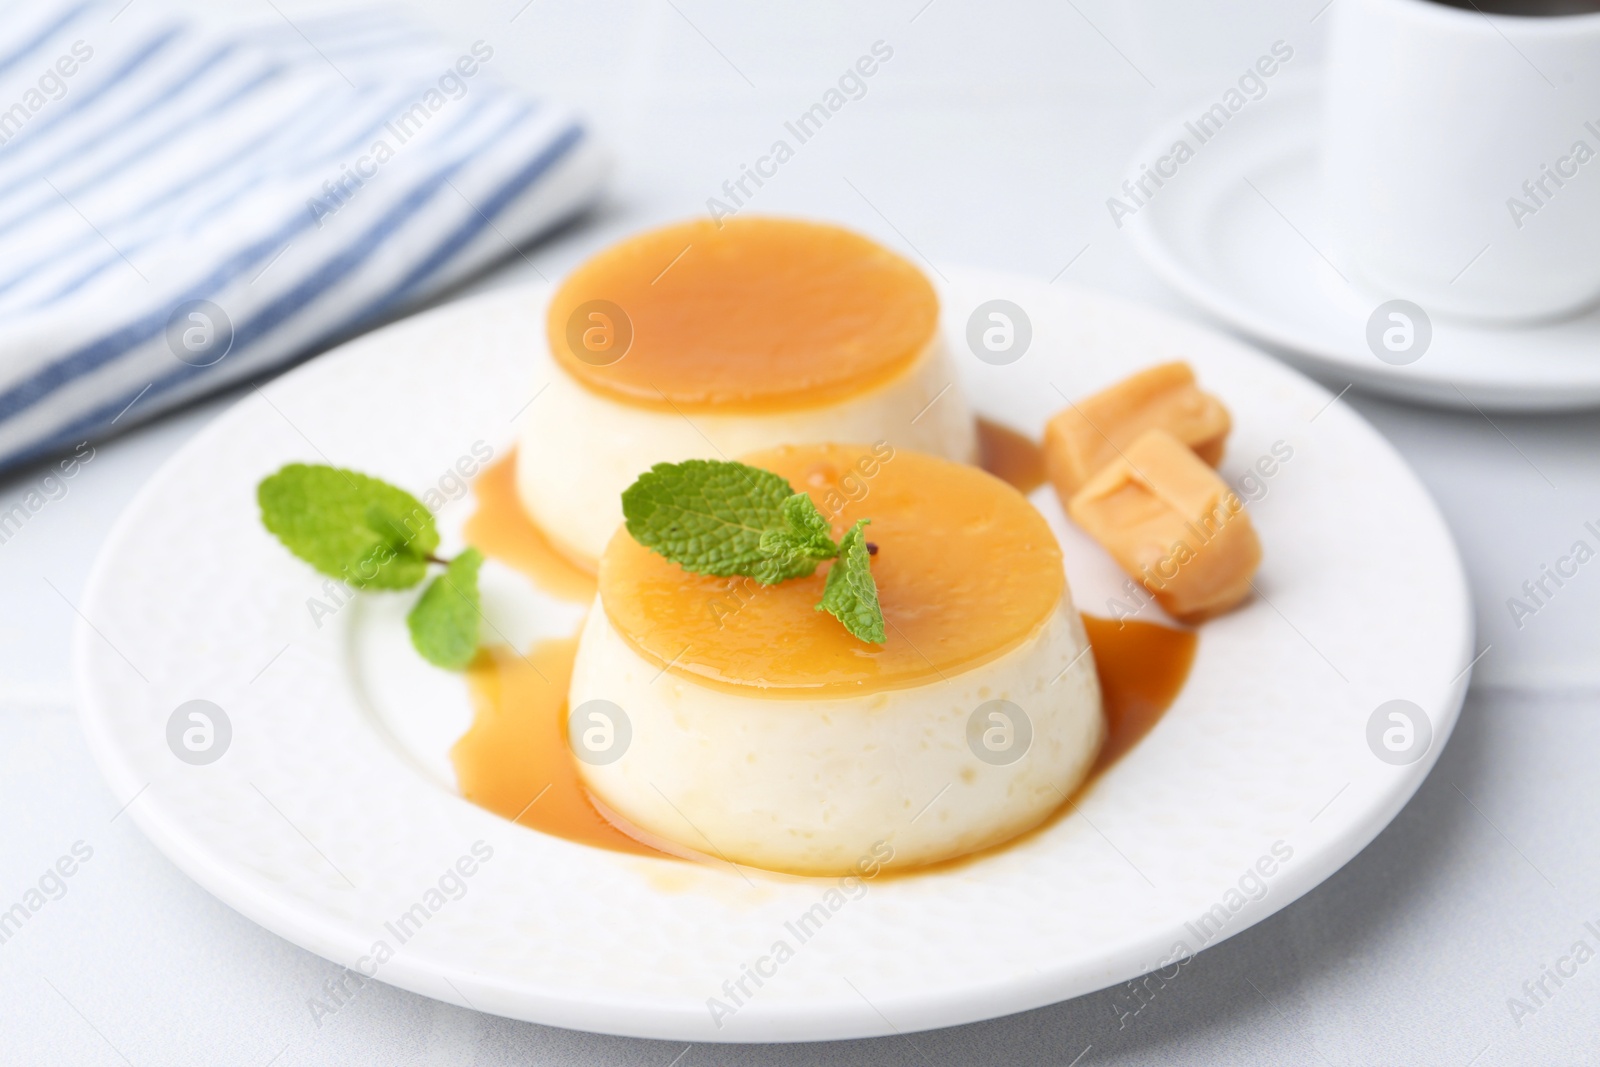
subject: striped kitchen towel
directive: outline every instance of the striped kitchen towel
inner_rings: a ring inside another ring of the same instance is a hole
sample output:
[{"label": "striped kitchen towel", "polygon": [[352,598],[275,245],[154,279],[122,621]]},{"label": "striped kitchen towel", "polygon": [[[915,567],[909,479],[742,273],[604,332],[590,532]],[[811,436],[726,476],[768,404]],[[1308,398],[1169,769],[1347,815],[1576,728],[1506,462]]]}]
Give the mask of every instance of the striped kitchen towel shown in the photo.
[{"label": "striped kitchen towel", "polygon": [[268,371],[438,292],[583,210],[597,197],[607,159],[570,112],[502,88],[493,81],[501,57],[494,40],[466,40],[444,47],[377,9],[288,18],[269,5],[269,20],[217,22],[177,16],[154,0],[0,0],[0,271],[0,470],[127,427],[195,396]]}]

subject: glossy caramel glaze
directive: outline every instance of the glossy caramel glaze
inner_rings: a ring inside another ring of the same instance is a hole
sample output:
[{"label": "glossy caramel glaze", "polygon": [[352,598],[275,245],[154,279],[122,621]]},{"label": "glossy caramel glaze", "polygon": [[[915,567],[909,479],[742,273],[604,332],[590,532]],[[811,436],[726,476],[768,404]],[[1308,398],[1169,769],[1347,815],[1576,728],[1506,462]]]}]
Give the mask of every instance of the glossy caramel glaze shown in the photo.
[{"label": "glossy caramel glaze", "polygon": [[743,578],[728,579],[692,574],[636,543],[624,528],[615,536],[600,563],[600,599],[614,627],[646,658],[701,683],[760,689],[762,696],[839,696],[914,686],[980,665],[1016,647],[1045,622],[1066,591],[1060,549],[1042,515],[1016,490],[977,468],[883,446],[812,445],[784,447],[744,458],[746,462],[784,476],[797,491],[806,491],[830,519],[836,539],[858,518],[871,518],[865,537],[877,550],[871,565],[887,625],[887,643],[872,646],[853,637],[832,615],[817,611],[829,563],[812,575],[767,587]]},{"label": "glossy caramel glaze", "polygon": [[643,233],[602,251],[574,270],[554,294],[547,315],[547,340],[558,363],[584,387],[616,401],[657,410],[732,413],[802,409],[837,402],[884,384],[910,367],[936,336],[939,301],[930,283],[914,265],[867,238],[835,226],[767,217],[740,217],[720,221],[696,220]]},{"label": "glossy caramel glaze", "polygon": [[527,515],[518,498],[515,486],[515,457],[512,453],[486,469],[472,484],[477,508],[462,528],[465,540],[485,555],[522,572],[543,590],[561,599],[587,604],[593,600],[597,585],[595,575],[562,553]]},{"label": "glossy caramel glaze", "polygon": [[1045,453],[1041,445],[1029,437],[1004,425],[981,417],[976,420],[979,445],[980,467],[1027,495],[1045,483],[1047,476]]},{"label": "glossy caramel glaze", "polygon": [[567,697],[577,638],[542,641],[525,657],[502,645],[483,649],[468,670],[467,677],[475,709],[473,725],[450,750],[461,793],[469,801],[522,825],[565,840],[625,853],[658,856],[663,854],[629,837],[599,814],[581,783],[566,737]]},{"label": "glossy caramel glaze", "polygon": [[1198,643],[1197,633],[1134,620],[1114,620],[1082,615],[1100,682],[1107,733],[1094,768],[1094,774],[1114,764],[1152,729],[1180,693],[1191,669]]}]

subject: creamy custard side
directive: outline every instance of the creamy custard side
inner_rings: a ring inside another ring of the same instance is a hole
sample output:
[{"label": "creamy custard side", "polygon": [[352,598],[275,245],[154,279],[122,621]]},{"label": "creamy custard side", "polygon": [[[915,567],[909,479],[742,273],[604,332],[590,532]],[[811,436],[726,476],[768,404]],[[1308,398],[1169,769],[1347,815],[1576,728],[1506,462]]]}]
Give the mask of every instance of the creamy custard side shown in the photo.
[{"label": "creamy custard side", "polygon": [[611,763],[579,765],[585,783],[606,806],[642,829],[693,849],[770,869],[817,875],[846,872],[880,840],[892,847],[897,867],[930,863],[992,845],[1034,826],[1058,807],[1091,766],[1103,734],[1099,689],[1081,622],[1073,609],[1058,546],[1042,516],[1015,490],[976,468],[885,446],[792,446],[745,458],[809,494],[839,532],[864,516],[887,629],[883,646],[865,645],[814,607],[824,574],[771,586],[688,574],[618,532],[600,563],[600,593],[581,639],[568,700],[576,709],[592,700],[608,700],[627,714],[632,735],[625,755]]},{"label": "creamy custard side", "polygon": [[755,216],[715,225],[702,221],[653,230],[607,249],[578,268],[556,291],[548,308],[546,336],[558,370],[522,420],[516,487],[523,505],[556,545],[582,564],[593,565],[621,520],[618,497],[633,479],[656,463],[731,456],[791,443],[881,439],[966,463],[978,458],[974,422],[958,387],[952,358],[939,329],[937,294],[918,268],[873,241],[837,226]]}]

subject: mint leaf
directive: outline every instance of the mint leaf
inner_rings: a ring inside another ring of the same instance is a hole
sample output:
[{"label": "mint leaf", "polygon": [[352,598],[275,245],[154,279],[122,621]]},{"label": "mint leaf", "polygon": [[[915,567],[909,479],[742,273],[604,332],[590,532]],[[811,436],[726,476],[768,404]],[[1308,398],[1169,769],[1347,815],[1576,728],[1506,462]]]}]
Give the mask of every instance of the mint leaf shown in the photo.
[{"label": "mint leaf", "polygon": [[638,543],[691,572],[721,577],[748,576],[765,585],[814,574],[818,561],[836,558],[817,608],[834,614],[856,638],[882,645],[885,625],[870,567],[871,554],[861,529],[871,520],[860,519],[838,545],[832,540],[830,523],[806,494],[795,492],[785,479],[771,472],[738,463],[692,459],[678,464],[660,463],[641,476],[621,495],[626,528]]},{"label": "mint leaf", "polygon": [[822,599],[816,610],[826,611],[838,618],[852,635],[865,642],[882,645],[886,640],[884,619],[878,597],[876,584],[870,570],[871,553],[866,543],[863,529],[871,520],[863,519],[857,521],[841,540],[838,557],[827,575]]},{"label": "mint leaf", "polygon": [[471,662],[477,652],[480,617],[480,601],[478,577],[483,558],[476,549],[467,548],[449,563],[445,571],[429,583],[407,617],[407,624],[414,647],[429,662],[446,669],[461,670]]},{"label": "mint leaf", "polygon": [[401,519],[381,503],[376,503],[368,507],[365,517],[366,525],[380,537],[383,541],[396,551],[409,551],[408,544],[412,537],[405,529]]},{"label": "mint leaf", "polygon": [[622,502],[626,528],[636,541],[689,571],[714,576],[754,575],[771,556],[761,548],[762,537],[770,530],[788,528],[780,506],[795,493],[786,480],[776,474],[742,464],[718,461],[692,460],[677,464],[657,463],[623,492]]},{"label": "mint leaf", "polygon": [[431,512],[416,497],[392,485],[357,472],[324,465],[289,464],[258,485],[257,497],[265,527],[296,555],[321,572],[358,588],[401,589],[416,585],[426,576],[426,557],[437,548],[439,537]]},{"label": "mint leaf", "polygon": [[771,585],[790,578],[808,576],[814,573],[817,562],[835,557],[839,549],[832,539],[830,525],[807,494],[796,493],[783,501],[779,509],[785,527],[778,529],[769,529],[760,537],[759,548],[766,558],[756,566],[753,576],[762,584]]}]

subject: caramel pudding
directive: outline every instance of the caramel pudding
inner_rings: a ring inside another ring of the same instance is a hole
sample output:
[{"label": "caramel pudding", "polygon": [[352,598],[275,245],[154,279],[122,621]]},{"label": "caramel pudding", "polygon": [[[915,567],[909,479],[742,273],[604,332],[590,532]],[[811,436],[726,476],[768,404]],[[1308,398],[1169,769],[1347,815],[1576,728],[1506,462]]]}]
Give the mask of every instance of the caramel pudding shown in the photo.
[{"label": "caramel pudding", "polygon": [[758,217],[684,223],[641,234],[603,251],[575,270],[553,295],[547,313],[547,340],[557,368],[552,380],[525,417],[517,459],[517,494],[531,517],[565,553],[592,567],[621,523],[620,493],[657,462],[731,458],[784,444],[880,440],[964,463],[977,459],[976,432],[938,326],[938,297],[925,276],[909,262],[866,238],[838,227],[793,220]]},{"label": "caramel pudding", "polygon": [[617,759],[577,765],[586,786],[606,808],[650,835],[733,862],[801,874],[844,874],[882,842],[892,847],[896,868],[932,863],[994,845],[1038,824],[1064,802],[1094,762],[1103,734],[1100,692],[1082,621],[1073,608],[1057,542],[1042,516],[1014,488],[974,467],[898,448],[822,444],[786,446],[743,457],[811,496],[838,535],[864,517],[887,637],[882,645],[865,644],[816,607],[827,571],[774,585],[691,574],[617,530],[599,562],[599,594],[581,635],[568,698],[573,709],[601,700],[625,713],[630,741]]}]

